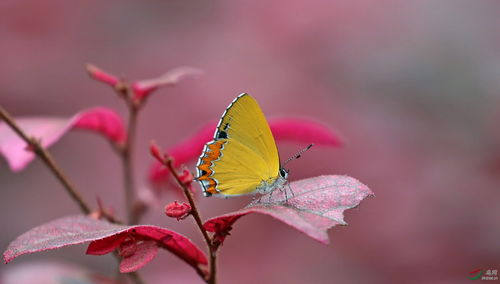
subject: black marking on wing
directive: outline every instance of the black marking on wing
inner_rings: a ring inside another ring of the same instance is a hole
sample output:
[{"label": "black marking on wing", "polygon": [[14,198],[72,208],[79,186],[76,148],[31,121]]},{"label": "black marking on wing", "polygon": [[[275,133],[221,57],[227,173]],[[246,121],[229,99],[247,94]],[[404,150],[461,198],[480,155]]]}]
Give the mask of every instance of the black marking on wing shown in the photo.
[{"label": "black marking on wing", "polygon": [[220,131],[217,133],[217,137],[215,138],[220,139],[227,139],[228,137],[227,132],[225,131]]}]

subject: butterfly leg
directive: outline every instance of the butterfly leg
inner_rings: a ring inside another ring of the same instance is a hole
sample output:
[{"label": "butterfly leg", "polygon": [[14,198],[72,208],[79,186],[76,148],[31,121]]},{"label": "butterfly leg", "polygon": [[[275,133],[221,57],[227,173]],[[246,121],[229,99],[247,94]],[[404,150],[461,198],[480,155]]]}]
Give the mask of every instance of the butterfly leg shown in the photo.
[{"label": "butterfly leg", "polygon": [[291,183],[287,183],[289,189],[292,196],[293,198],[295,196],[290,184]]},{"label": "butterfly leg", "polygon": [[268,203],[271,203],[271,199],[274,192],[274,190],[272,190],[268,195]]},{"label": "butterfly leg", "polygon": [[260,203],[262,198],[262,195],[259,195],[258,199],[257,198],[255,194],[252,200],[252,202],[253,204],[256,199],[257,199],[257,201],[254,203]]},{"label": "butterfly leg", "polygon": [[[291,184],[287,182],[287,186],[290,192],[292,198],[293,196],[294,198],[294,193],[290,185]],[[288,198],[289,200],[286,187],[283,188],[285,192],[285,203],[288,203]]]},{"label": "butterfly leg", "polygon": [[288,196],[287,191],[285,187],[280,187],[279,189],[281,193],[284,193],[285,201],[286,204],[288,200]]}]

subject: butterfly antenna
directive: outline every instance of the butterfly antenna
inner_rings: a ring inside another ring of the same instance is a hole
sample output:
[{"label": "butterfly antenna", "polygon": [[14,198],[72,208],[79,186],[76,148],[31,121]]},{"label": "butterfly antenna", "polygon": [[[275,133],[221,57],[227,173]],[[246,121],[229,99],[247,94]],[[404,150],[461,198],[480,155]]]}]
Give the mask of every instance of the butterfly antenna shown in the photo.
[{"label": "butterfly antenna", "polygon": [[301,157],[303,153],[309,150],[314,144],[309,144],[308,146],[304,148],[299,151],[294,155],[286,160],[283,165],[285,165],[289,162],[293,160],[299,159]]}]

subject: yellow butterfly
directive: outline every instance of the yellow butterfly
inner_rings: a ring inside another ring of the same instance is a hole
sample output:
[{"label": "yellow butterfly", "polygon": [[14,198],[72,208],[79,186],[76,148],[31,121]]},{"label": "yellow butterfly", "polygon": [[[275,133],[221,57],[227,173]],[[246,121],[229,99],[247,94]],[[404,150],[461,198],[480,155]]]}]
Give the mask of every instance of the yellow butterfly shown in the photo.
[{"label": "yellow butterfly", "polygon": [[197,164],[197,181],[201,184],[205,197],[214,194],[224,196],[235,196],[256,193],[264,194],[281,187],[287,182],[288,172],[281,167],[277,147],[272,133],[263,113],[255,99],[244,92],[236,98],[227,108],[219,122],[212,141],[206,144]]}]

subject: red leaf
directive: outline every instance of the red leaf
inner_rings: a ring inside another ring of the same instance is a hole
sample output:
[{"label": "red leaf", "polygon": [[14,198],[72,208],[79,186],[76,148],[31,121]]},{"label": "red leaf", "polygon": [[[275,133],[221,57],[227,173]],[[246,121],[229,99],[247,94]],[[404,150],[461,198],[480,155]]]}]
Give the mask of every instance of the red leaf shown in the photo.
[{"label": "red leaf", "polygon": [[152,252],[141,251],[149,246],[141,246],[142,241],[154,241],[157,246],[164,248],[176,255],[191,265],[196,266],[200,264],[207,265],[207,260],[203,252],[187,238],[175,232],[154,226],[146,225],[127,226],[123,225],[117,225],[84,216],[71,216],[58,219],[30,230],[17,238],[10,244],[4,254],[4,259],[6,263],[23,254],[38,252],[88,242],[92,242],[89,246],[87,253],[92,254],[102,254],[106,252],[110,252],[117,247],[117,240],[125,241],[129,237],[138,241],[137,245],[139,246],[136,253],[144,254],[128,261],[136,263],[141,259],[143,260],[152,259]]},{"label": "red leaf", "polygon": [[[182,141],[176,145],[170,148],[165,152],[174,158],[174,167],[178,167],[180,165],[188,162],[198,157],[203,149],[204,144],[212,139],[216,125],[216,123],[210,123],[205,126],[199,131],[192,136]],[[164,165],[157,161],[155,161],[150,171],[150,181],[156,184],[162,183],[167,181],[169,176],[169,171]]]},{"label": "red leaf", "polygon": [[[101,107],[94,108],[82,111],[70,118],[38,117],[23,117],[16,119],[16,122],[25,133],[40,140],[43,147],[48,148],[62,138],[62,136],[72,129],[86,129],[94,131],[101,134],[113,142],[118,143],[124,142],[126,135],[121,118],[113,111],[109,109]],[[4,123],[0,121],[0,152],[6,159],[12,171],[19,171],[25,168],[34,158],[34,153],[26,149],[28,145],[20,138]]]},{"label": "red leaf", "polygon": [[119,247],[127,236],[126,234],[121,234],[123,235],[115,235],[98,241],[94,241],[90,243],[87,249],[86,254],[93,255],[104,255],[112,252]]},{"label": "red leaf", "polygon": [[[313,143],[317,145],[336,147],[343,145],[343,140],[341,136],[324,125],[318,122],[309,119],[289,118],[280,118],[278,119],[270,119],[269,124],[274,136],[277,141],[291,141],[307,143]],[[167,153],[174,158],[174,165],[177,166],[186,163],[199,157],[205,144],[213,139],[214,132],[217,124],[214,122],[206,125],[199,131],[190,137],[182,141],[176,145],[166,150]],[[149,179],[153,184],[158,185],[167,181],[169,176],[169,170],[160,163],[155,161],[150,171]]]},{"label": "red leaf", "polygon": [[[131,235],[125,234],[125,238],[121,244],[119,245],[119,249],[118,254],[124,258],[129,257],[130,257],[137,252],[138,246],[138,242],[139,242],[134,236],[130,234]],[[98,242],[100,241],[95,241]]]},{"label": "red leaf", "polygon": [[123,258],[120,264],[120,272],[125,273],[132,272],[137,270],[141,268],[155,257],[158,251],[158,246],[155,241],[148,240],[146,241],[138,242],[135,253],[127,257]]},{"label": "red leaf", "polygon": [[316,145],[335,146],[341,146],[344,144],[344,140],[340,135],[321,123],[309,119],[297,118],[275,118],[270,121],[270,127],[275,139],[278,141],[292,141],[306,143],[306,144],[313,143]]},{"label": "red leaf", "polygon": [[329,242],[327,232],[328,229],[338,224],[347,225],[343,218],[343,211],[357,206],[366,197],[372,195],[372,192],[364,185],[355,179],[347,176],[320,176],[293,182],[290,185],[294,193],[293,198],[287,188],[289,199],[285,203],[285,191],[275,190],[272,195],[267,195],[262,197],[260,202],[254,202],[245,208],[241,210],[210,219],[204,225],[205,229],[216,234],[222,242],[230,230],[232,225],[242,216],[252,213],[258,213],[268,215],[289,225],[314,239],[326,244]]},{"label": "red leaf", "polygon": [[153,79],[144,80],[138,81],[132,84],[132,88],[134,92],[134,98],[140,100],[146,97],[152,92],[160,87],[165,86],[172,86],[176,84],[184,78],[191,76],[199,75],[203,73],[200,69],[189,67],[177,67],[158,77]]}]

